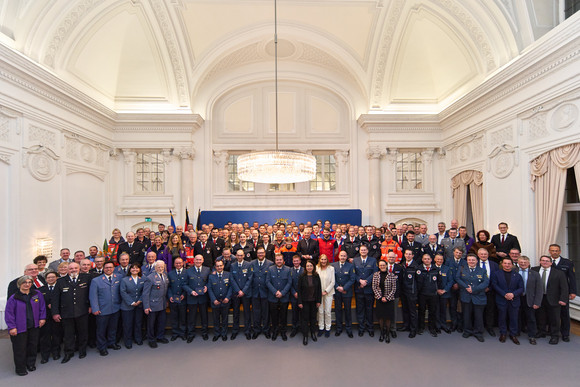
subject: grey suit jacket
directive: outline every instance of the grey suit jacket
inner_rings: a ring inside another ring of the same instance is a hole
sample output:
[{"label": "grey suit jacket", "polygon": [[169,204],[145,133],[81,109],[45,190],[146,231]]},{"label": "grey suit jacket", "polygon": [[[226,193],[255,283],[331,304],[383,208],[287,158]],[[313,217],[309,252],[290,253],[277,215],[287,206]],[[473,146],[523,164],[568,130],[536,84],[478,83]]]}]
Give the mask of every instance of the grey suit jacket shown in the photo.
[{"label": "grey suit jacket", "polygon": [[[534,305],[541,306],[543,294],[543,288],[541,280],[541,277],[538,272],[534,271],[530,267],[528,270],[528,277],[527,282],[525,288],[525,292],[527,304],[528,307],[532,307]],[[522,275],[521,268],[519,272],[521,276]]]},{"label": "grey suit jacket", "polygon": [[455,238],[453,245],[451,239],[447,237],[441,241],[441,245],[444,250],[445,261],[449,259],[453,259],[453,250],[457,247],[463,248],[462,258],[466,258],[467,253],[466,246],[464,240],[459,237]]},{"label": "grey suit jacket", "polygon": [[416,234],[415,239],[415,241],[421,243],[422,246],[424,246],[428,244],[429,242],[429,235],[431,234],[425,234],[425,236],[423,236],[420,234]]},{"label": "grey suit jacket", "polygon": [[[59,259],[56,260],[51,262],[48,266],[48,269],[54,271],[58,273],[58,266],[60,265],[61,261],[60,257]],[[71,257],[68,261],[69,263],[74,262],[74,261]]]}]

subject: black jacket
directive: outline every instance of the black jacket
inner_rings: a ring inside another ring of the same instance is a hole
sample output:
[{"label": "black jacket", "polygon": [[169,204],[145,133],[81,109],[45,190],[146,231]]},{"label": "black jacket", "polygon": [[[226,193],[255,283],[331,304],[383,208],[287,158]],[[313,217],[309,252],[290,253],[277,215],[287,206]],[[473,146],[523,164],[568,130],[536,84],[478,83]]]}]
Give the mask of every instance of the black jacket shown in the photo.
[{"label": "black jacket", "polygon": [[[303,304],[303,297],[308,289],[308,281],[307,276],[305,271],[298,279],[297,290],[297,295],[298,293],[297,300],[298,304]],[[313,278],[314,294],[314,303],[321,303],[322,295],[321,281],[318,274],[315,274],[311,277]]]}]

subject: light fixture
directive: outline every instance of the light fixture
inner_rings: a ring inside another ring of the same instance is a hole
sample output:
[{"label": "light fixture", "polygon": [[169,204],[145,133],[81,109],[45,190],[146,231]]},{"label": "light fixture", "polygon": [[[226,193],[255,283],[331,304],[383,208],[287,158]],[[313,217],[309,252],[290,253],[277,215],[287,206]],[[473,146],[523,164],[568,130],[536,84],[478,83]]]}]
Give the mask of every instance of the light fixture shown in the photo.
[{"label": "light fixture", "polygon": [[53,239],[51,238],[40,238],[36,239],[36,255],[42,255],[46,256],[49,260],[52,258],[53,243]]},{"label": "light fixture", "polygon": [[316,175],[316,160],[314,156],[303,153],[291,151],[280,151],[278,137],[279,132],[278,125],[278,75],[277,4],[277,0],[274,0],[274,30],[275,84],[275,151],[266,151],[254,152],[241,155],[237,158],[237,163],[238,179],[245,181],[249,181],[257,183],[284,184],[308,181],[314,179]]}]

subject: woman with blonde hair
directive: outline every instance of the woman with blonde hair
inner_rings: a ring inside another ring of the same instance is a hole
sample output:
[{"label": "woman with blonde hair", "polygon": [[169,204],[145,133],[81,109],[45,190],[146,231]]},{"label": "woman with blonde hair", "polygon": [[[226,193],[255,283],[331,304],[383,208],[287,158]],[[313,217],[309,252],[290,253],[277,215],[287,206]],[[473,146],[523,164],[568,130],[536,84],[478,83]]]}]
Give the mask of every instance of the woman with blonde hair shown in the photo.
[{"label": "woman with blonde hair", "polygon": [[328,257],[324,254],[320,255],[316,270],[320,277],[322,294],[320,306],[318,308],[318,321],[319,329],[318,336],[326,335],[324,336],[329,338],[330,334],[332,320],[331,319],[331,314],[333,298],[335,291],[334,287],[335,283],[335,273],[334,268],[329,263]]}]

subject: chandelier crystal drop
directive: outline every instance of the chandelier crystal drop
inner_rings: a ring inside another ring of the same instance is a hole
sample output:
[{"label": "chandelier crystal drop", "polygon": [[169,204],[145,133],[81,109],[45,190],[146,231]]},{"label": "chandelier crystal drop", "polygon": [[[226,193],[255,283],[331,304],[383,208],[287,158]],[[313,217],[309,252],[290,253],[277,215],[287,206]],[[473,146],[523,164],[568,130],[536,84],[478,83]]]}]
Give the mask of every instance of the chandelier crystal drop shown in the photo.
[{"label": "chandelier crystal drop", "polygon": [[275,150],[254,152],[238,156],[237,161],[237,168],[238,178],[243,181],[250,181],[255,183],[278,184],[284,184],[308,181],[315,179],[316,175],[316,158],[308,154],[290,151],[280,151],[278,145],[278,50],[277,27],[277,1],[274,1],[274,30],[275,98]]}]

